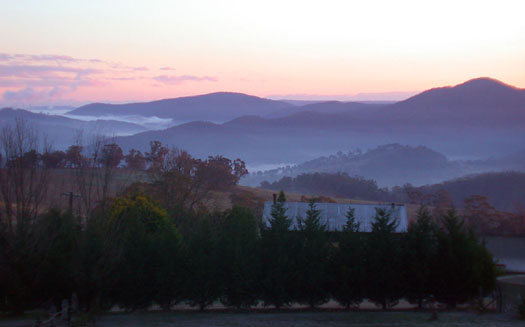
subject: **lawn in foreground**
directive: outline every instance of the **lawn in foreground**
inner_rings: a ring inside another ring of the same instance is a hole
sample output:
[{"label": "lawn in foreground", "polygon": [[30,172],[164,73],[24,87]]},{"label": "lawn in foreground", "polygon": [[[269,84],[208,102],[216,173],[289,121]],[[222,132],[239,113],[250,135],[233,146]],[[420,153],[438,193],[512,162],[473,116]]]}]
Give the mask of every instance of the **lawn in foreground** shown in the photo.
[{"label": "lawn in foreground", "polygon": [[[366,326],[495,326],[524,326],[524,321],[507,314],[488,313],[480,315],[470,312],[443,312],[439,314],[439,321],[429,321],[430,313],[426,312],[346,312],[340,311],[338,312],[308,312],[234,313],[212,312],[199,313],[195,312],[147,313],[119,314],[110,314],[102,316],[95,322],[97,327],[144,327],[193,326],[220,327],[224,326],[251,327],[292,327],[296,326],[313,327]],[[25,326],[28,321],[11,321],[11,325],[9,321],[0,321],[0,326]]]}]

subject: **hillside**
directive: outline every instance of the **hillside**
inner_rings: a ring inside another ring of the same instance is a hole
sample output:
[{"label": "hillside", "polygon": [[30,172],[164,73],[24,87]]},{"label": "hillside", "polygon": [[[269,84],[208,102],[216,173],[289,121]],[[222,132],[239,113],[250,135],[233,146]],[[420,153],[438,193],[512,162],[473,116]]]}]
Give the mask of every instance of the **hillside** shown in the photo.
[{"label": "hillside", "polygon": [[525,172],[490,172],[481,174],[471,175],[437,184],[423,186],[418,189],[425,194],[429,194],[434,193],[439,190],[446,190],[450,195],[456,206],[461,207],[464,199],[474,195],[482,195],[487,197],[492,205],[499,210],[506,211],[522,212],[525,211]]},{"label": "hillside", "polygon": [[450,161],[442,154],[423,146],[414,147],[397,144],[390,144],[377,147],[364,152],[358,151],[352,151],[346,154],[342,152],[308,161],[294,166],[271,170],[246,176],[241,182],[246,185],[257,186],[263,181],[275,181],[284,176],[295,176],[305,173],[334,173],[343,172],[352,176],[356,175],[375,180],[382,186],[392,186],[410,183],[419,185],[438,182],[450,178],[460,176],[465,174],[466,167],[458,162]]},{"label": "hillside", "polygon": [[136,116],[168,118],[178,122],[185,122],[199,120],[223,122],[244,115],[264,115],[276,112],[280,109],[288,108],[294,106],[289,103],[266,99],[239,93],[221,92],[194,96],[160,100],[156,101],[139,103],[119,104],[111,104],[97,103],[89,104],[68,112],[67,114],[85,116]]}]

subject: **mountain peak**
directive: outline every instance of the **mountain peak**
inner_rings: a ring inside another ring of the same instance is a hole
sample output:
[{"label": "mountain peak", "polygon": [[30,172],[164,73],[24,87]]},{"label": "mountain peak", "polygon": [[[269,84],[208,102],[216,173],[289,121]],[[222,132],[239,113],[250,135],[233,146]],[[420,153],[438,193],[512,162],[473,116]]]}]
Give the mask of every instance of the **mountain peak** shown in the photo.
[{"label": "mountain peak", "polygon": [[463,111],[468,107],[486,108],[489,112],[495,108],[507,105],[510,107],[522,107],[525,96],[525,89],[520,89],[491,78],[483,77],[469,80],[463,83],[453,86],[440,87],[427,90],[408,99],[397,103],[396,106],[410,105],[414,107],[421,107],[438,106],[442,108],[450,108],[454,107],[459,110]]},{"label": "mountain peak", "polygon": [[461,88],[478,89],[482,89],[498,87],[517,89],[516,87],[506,84],[496,79],[491,78],[487,77],[482,77],[478,78],[475,78],[454,86],[454,88]]}]

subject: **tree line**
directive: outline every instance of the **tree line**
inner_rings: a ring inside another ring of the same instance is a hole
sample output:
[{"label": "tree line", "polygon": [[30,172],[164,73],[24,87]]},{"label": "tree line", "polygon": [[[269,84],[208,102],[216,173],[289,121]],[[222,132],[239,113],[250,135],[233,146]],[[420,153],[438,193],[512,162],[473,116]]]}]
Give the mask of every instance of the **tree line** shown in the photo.
[{"label": "tree line", "polygon": [[[166,310],[178,303],[185,303],[203,310],[217,301],[232,308],[249,308],[259,303],[279,309],[298,303],[314,308],[332,299],[347,308],[356,306],[366,298],[384,309],[390,308],[404,298],[422,308],[428,303],[441,302],[451,307],[490,294],[495,288],[496,268],[492,257],[483,244],[452,210],[436,220],[423,208],[406,234],[395,233],[396,222],[387,210],[377,210],[370,233],[361,233],[353,211],[347,212],[347,222],[342,232],[328,232],[320,220],[320,212],[312,201],[305,217],[300,220],[295,230],[285,208],[285,196],[282,192],[273,207],[267,224],[263,224],[249,209],[236,206],[223,212],[201,213],[187,211],[173,215],[145,193],[136,190],[113,200],[109,211],[97,211],[85,224],[69,212],[49,210],[30,226],[26,226],[31,232],[27,234],[2,234],[0,281],[1,310],[18,312],[67,298],[76,293],[84,310],[99,312],[117,305],[130,311],[157,305]],[[6,252],[6,237],[25,235],[31,239],[16,239],[11,249]]]}]

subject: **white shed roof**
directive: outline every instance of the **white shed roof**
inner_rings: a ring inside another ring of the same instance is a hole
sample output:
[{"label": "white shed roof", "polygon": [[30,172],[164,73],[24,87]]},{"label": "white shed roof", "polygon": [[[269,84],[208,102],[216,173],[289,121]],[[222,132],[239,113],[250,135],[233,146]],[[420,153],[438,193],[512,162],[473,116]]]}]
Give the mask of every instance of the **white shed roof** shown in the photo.
[{"label": "white shed roof", "polygon": [[[341,231],[347,220],[346,215],[349,208],[354,208],[356,221],[360,223],[360,232],[371,232],[372,226],[376,212],[376,208],[382,208],[390,211],[392,217],[396,219],[398,224],[395,232],[406,232],[408,224],[407,217],[406,208],[404,204],[350,204],[328,203],[316,203],[316,209],[320,210],[321,214],[321,222],[327,225],[327,229],[331,231]],[[285,207],[287,210],[287,215],[292,221],[292,228],[297,228],[297,217],[306,218],[306,213],[309,208],[309,203],[303,202],[285,202]],[[269,201],[264,203],[263,221],[268,227],[271,214],[271,210],[273,202]]]}]

